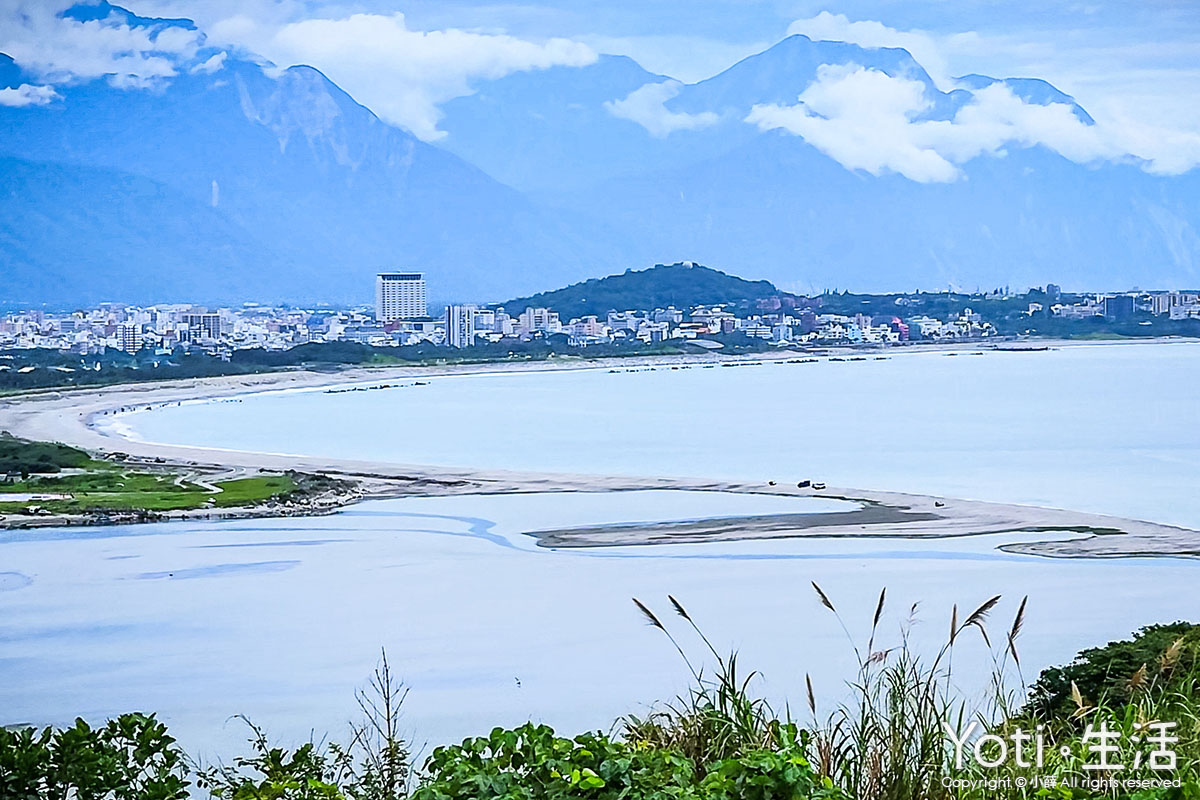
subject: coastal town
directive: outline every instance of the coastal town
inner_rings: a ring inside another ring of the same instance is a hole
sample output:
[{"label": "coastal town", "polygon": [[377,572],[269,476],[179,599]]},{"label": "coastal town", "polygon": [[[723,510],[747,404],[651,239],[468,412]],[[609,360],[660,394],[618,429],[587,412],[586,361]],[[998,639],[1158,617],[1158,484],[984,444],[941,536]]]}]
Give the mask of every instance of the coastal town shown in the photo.
[{"label": "coastal town", "polygon": [[[160,354],[195,351],[224,358],[239,350],[283,351],[304,344],[351,342],[376,347],[433,346],[463,349],[482,345],[550,340],[575,348],[618,343],[691,343],[701,348],[718,349],[728,336],[779,347],[811,345],[886,345],[920,341],[984,340],[1002,333],[985,312],[963,305],[939,316],[924,310],[934,299],[952,297],[950,292],[871,296],[891,307],[881,314],[875,301],[869,314],[836,307],[837,293],[807,298],[788,295],[758,300],[752,307],[720,302],[677,307],[613,308],[604,313],[566,316],[553,307],[488,304],[449,304],[431,316],[424,273],[390,272],[377,274],[375,305],[344,308],[277,306],[248,303],[233,308],[182,304],[128,305],[114,302],[76,310],[27,309],[11,311],[0,318],[0,350],[46,349],[85,356],[112,352]],[[1053,285],[1017,293],[1004,290],[952,296],[984,307],[1022,305],[1017,316],[1064,321],[1200,320],[1200,292],[1171,290],[1069,295]],[[0,362],[0,371],[13,368]]]}]

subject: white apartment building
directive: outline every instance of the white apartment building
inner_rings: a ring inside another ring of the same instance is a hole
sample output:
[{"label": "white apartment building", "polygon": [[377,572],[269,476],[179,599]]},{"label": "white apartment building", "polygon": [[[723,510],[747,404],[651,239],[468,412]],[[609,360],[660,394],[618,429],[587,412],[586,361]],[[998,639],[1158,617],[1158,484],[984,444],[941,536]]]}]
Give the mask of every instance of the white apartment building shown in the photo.
[{"label": "white apartment building", "polygon": [[403,319],[413,319],[427,316],[426,287],[422,273],[387,272],[378,274],[376,281],[376,319],[383,324]]},{"label": "white apartment building", "polygon": [[446,344],[452,347],[459,348],[471,347],[474,343],[476,331],[475,316],[477,309],[475,305],[448,305],[446,311]]},{"label": "white apartment building", "polygon": [[607,323],[610,328],[617,330],[622,330],[637,331],[647,320],[645,316],[639,312],[635,311],[609,311],[607,315]]},{"label": "white apartment building", "polygon": [[135,353],[142,348],[142,329],[140,324],[121,324],[117,326],[115,337],[119,349],[128,353]]}]

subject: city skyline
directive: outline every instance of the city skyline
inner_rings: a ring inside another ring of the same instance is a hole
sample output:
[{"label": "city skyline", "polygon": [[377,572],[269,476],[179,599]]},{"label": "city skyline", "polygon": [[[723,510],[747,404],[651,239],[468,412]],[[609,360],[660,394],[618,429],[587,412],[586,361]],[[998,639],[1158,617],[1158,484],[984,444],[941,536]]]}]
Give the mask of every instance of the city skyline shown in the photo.
[{"label": "city skyline", "polygon": [[[377,346],[401,347],[423,344],[461,348],[490,343],[562,335],[573,348],[625,340],[647,345],[733,334],[780,344],[896,344],[910,341],[985,338],[1001,335],[993,323],[966,306],[948,320],[930,316],[920,308],[922,293],[878,296],[895,299],[896,309],[882,314],[820,312],[826,296],[793,299],[788,310],[732,312],[733,303],[717,301],[693,305],[610,309],[606,312],[564,317],[551,307],[527,306],[508,312],[502,303],[447,304],[440,314],[430,315],[425,299],[425,275],[417,272],[384,272],[377,274],[375,305],[337,311],[246,304],[240,307],[211,308],[184,303],[139,305],[110,304],[61,314],[38,310],[10,313],[0,320],[0,351],[7,347],[102,353],[108,348],[134,354],[148,347],[168,354],[176,347],[195,347],[218,355],[245,348],[286,349],[303,344],[346,341]],[[1051,283],[1044,288],[1013,292],[1009,288],[957,296],[980,301],[1008,301],[1038,295],[1021,314],[1032,321],[1039,315],[1070,321],[1101,319],[1118,322],[1132,320],[1139,313],[1168,321],[1200,320],[1200,292],[1169,290],[1120,293],[1065,293]]]}]

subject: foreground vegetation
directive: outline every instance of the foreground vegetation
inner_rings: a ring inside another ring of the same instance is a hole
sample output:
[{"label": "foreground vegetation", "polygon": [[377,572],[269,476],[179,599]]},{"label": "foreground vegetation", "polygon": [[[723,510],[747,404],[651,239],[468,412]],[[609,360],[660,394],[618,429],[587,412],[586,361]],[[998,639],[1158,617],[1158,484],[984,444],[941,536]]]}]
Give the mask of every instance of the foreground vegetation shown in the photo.
[{"label": "foreground vegetation", "polygon": [[[194,793],[230,800],[890,800],[1127,798],[1133,800],[1200,798],[1200,626],[1181,622],[1144,628],[1131,639],[1084,651],[1070,664],[1044,671],[1027,694],[1008,689],[1009,672],[1021,673],[1017,643],[1024,620],[1024,600],[1004,633],[989,633],[988,620],[1000,603],[997,596],[967,614],[952,610],[946,643],[927,661],[909,646],[907,627],[893,647],[876,643],[887,593],[880,594],[866,645],[849,640],[859,660],[847,701],[822,716],[807,678],[807,724],[802,727],[754,694],[755,673],[742,673],[736,654],[721,655],[679,601],[669,597],[671,617],[661,616],[636,599],[637,609],[676,649],[695,679],[690,692],[645,717],[622,718],[609,736],[595,731],[567,739],[533,723],[436,749],[416,770],[398,727],[405,691],[383,659],[366,688],[356,695],[361,717],[346,743],[309,743],[293,751],[272,746],[263,731],[249,723],[251,751],[227,765],[205,766],[190,762],[155,717],[131,713],[93,729],[81,720],[67,729],[0,729],[0,797],[15,800],[173,800]],[[968,637],[992,654],[992,690],[984,701],[969,703],[956,688],[952,656]],[[1037,730],[1047,741],[1040,767],[998,757],[996,742],[1021,730]],[[1096,773],[1095,730],[1116,733],[1121,772]],[[1157,722],[1172,722],[1171,767],[1162,769],[1163,746],[1144,733]],[[702,646],[713,673],[692,668],[700,659],[680,645],[679,626]],[[1003,761],[991,767],[957,756],[956,741],[986,761]],[[836,616],[834,602],[814,584],[820,603]]]},{"label": "foreground vegetation", "polygon": [[249,507],[271,502],[301,501],[317,494],[337,488],[338,482],[325,477],[296,474],[262,475],[207,481],[202,473],[185,475],[171,469],[129,465],[122,462],[95,460],[82,450],[55,443],[31,442],[0,433],[0,514],[23,516],[94,515],[102,518],[129,513],[144,518],[171,511]]}]

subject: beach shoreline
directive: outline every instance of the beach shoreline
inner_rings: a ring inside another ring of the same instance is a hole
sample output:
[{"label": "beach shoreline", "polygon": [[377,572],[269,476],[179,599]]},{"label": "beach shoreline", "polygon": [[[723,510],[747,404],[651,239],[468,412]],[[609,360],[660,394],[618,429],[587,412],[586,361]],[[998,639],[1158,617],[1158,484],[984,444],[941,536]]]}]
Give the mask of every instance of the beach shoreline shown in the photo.
[{"label": "beach shoreline", "polygon": [[[262,392],[327,390],[439,376],[589,369],[604,370],[772,362],[797,358],[795,351],[739,356],[705,354],[580,361],[362,368],[325,372],[299,370],[25,394],[0,399],[0,430],[25,439],[60,442],[135,466],[200,471],[277,473],[290,471],[330,476],[350,482],[355,488],[312,508],[277,506],[168,514],[165,518],[220,518],[333,512],[357,500],[414,496],[675,489],[839,498],[862,504],[862,510],[842,514],[707,520],[614,528],[531,532],[546,547],[593,547],[814,536],[934,537],[1027,532],[1070,531],[1080,535],[1065,541],[1016,542],[1003,546],[1006,551],[1051,556],[1192,556],[1200,554],[1200,532],[1173,526],[1074,511],[852,488],[815,489],[786,483],[510,471],[323,458],[301,455],[242,451],[147,442],[121,436],[108,422],[121,413],[177,403],[229,398]],[[833,357],[988,349],[987,343],[971,342],[951,346],[896,350],[823,349],[822,356]],[[1051,347],[1094,345],[1098,342],[1038,342]],[[61,520],[24,520],[24,526],[65,523]]]}]

